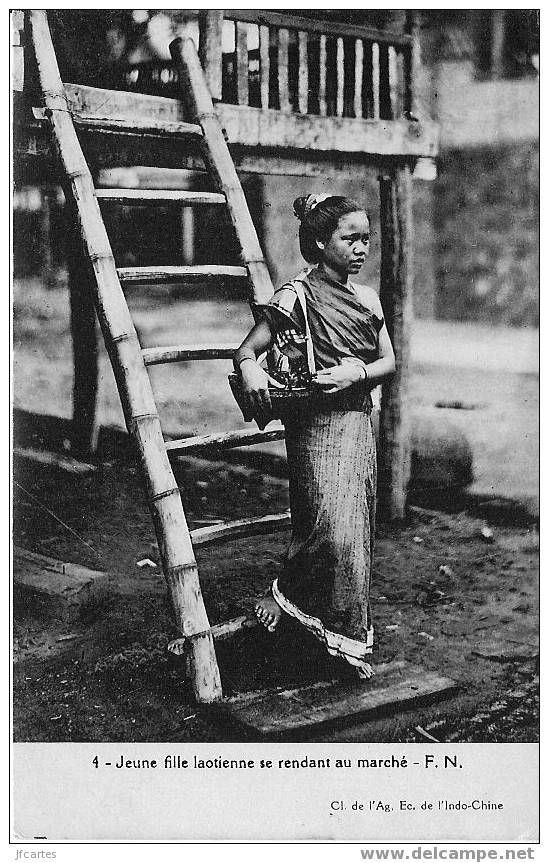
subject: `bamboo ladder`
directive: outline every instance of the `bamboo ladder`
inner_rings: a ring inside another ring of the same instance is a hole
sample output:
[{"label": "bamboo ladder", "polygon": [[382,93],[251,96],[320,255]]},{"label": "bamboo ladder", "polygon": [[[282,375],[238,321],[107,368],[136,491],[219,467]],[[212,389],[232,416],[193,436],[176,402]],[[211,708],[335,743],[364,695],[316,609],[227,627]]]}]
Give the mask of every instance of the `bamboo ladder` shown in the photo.
[{"label": "bamboo ladder", "polygon": [[[66,98],[45,11],[32,9],[28,14],[41,91],[55,149],[63,171],[63,183],[67,200],[74,210],[84,250],[92,266],[94,302],[121,399],[128,430],[137,446],[163,567],[181,637],[172,643],[172,651],[188,656],[188,668],[197,701],[207,704],[223,697],[213,638],[223,638],[255,622],[245,616],[211,628],[203,603],[193,545],[284,528],[290,523],[288,513],[217,525],[190,532],[168,455],[195,450],[212,444],[227,447],[283,438],[283,429],[268,432],[246,431],[204,436],[165,443],[146,366],[192,359],[231,358],[235,346],[213,345],[141,349],[121,284],[227,277],[248,278],[251,307],[270,298],[273,288],[237,174],[222,132],[193,41],[177,39],[171,46],[172,54],[179,67],[196,124],[180,123],[167,125],[137,117],[131,127],[141,128],[144,134],[175,135],[185,144],[197,147],[218,191],[202,192],[119,189],[96,189],[78,138]],[[133,204],[226,205],[241,249],[242,266],[180,266],[117,268],[97,199],[107,202]],[[97,131],[120,130],[125,122],[114,119],[97,120]]]}]

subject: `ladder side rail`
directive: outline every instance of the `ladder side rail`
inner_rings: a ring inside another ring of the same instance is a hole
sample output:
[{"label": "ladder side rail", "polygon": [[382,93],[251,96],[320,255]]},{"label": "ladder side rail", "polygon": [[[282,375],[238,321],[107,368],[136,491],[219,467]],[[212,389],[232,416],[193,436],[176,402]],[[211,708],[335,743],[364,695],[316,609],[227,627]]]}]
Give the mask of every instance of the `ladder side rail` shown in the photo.
[{"label": "ladder side rail", "polygon": [[204,156],[210,170],[219,188],[226,196],[230,216],[242,250],[242,258],[248,269],[252,291],[252,301],[257,304],[266,303],[273,294],[273,286],[249,211],[243,191],[208,89],[193,40],[178,38],[171,43],[170,48],[174,61],[177,65],[190,110],[203,130],[205,150]]},{"label": "ladder side rail", "polygon": [[[96,308],[118,386],[128,429],[137,444],[146,481],[147,497],[159,543],[164,572],[171,594],[177,623],[184,636],[209,629],[198,578],[197,566],[179,492],[167,455],[149,378],[142,358],[139,341],[119,281],[111,248],[98,205],[90,172],[80,146],[65,96],[45,11],[29,10],[32,38],[47,115],[53,134],[56,149],[66,175],[65,188],[75,209],[81,234],[95,273],[94,287]],[[211,703],[222,696],[220,678],[212,636],[193,640],[191,651],[192,682],[197,700]]]}]

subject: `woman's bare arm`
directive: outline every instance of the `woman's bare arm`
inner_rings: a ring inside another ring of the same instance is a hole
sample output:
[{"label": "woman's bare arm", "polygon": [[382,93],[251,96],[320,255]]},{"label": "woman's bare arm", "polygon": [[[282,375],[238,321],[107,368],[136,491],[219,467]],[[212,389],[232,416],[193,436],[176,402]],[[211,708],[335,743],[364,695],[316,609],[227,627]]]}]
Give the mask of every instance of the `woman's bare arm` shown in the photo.
[{"label": "woman's bare arm", "polygon": [[245,359],[249,358],[254,360],[268,349],[273,344],[273,339],[271,331],[267,321],[259,321],[252,329],[234,354],[233,361],[234,368],[238,373],[240,364]]},{"label": "woman's bare arm", "polygon": [[255,418],[261,429],[271,420],[271,402],[269,392],[269,375],[256,363],[256,358],[263,353],[272,345],[273,337],[267,321],[260,321],[252,329],[235,353],[233,360],[234,368],[241,377],[243,393],[251,413]]},{"label": "woman's bare arm", "polygon": [[378,347],[378,358],[365,366],[368,381],[372,387],[384,382],[394,374],[396,366],[394,352],[390,337],[384,323],[379,335]]}]

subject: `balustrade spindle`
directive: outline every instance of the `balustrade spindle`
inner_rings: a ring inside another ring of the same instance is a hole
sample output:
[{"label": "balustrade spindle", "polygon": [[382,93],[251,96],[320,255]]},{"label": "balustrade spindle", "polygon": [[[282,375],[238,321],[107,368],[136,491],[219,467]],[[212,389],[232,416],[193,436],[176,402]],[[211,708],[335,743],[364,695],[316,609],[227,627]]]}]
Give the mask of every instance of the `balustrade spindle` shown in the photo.
[{"label": "balustrade spindle", "polygon": [[298,79],[298,103],[299,113],[308,114],[308,91],[309,87],[308,70],[308,33],[301,31],[298,32],[299,52]]},{"label": "balustrade spindle", "polygon": [[[252,10],[226,10],[215,15],[219,31],[219,21],[232,22],[234,29],[234,48],[227,48],[226,31],[222,32],[225,52],[234,52],[231,62],[232,74],[223,78],[223,101],[249,107],[250,99],[264,110],[273,107],[285,112],[315,113],[321,116],[353,117],[390,120],[409,112],[413,99],[412,77],[419,60],[417,45],[418,17],[411,13],[407,14],[406,32],[402,34],[326,21],[310,20],[304,17]],[[256,49],[259,56],[259,68],[257,92],[250,74],[250,56],[255,56]],[[206,49],[205,26],[203,22],[200,36]],[[315,95],[309,99],[311,85]]]},{"label": "balustrade spindle", "polygon": [[278,32],[278,73],[279,95],[279,102],[280,110],[290,112],[289,89],[288,58],[289,32],[287,28],[280,28]]},{"label": "balustrade spindle", "polygon": [[379,120],[380,116],[380,65],[379,44],[375,41],[372,45],[372,86],[373,108],[373,119]]},{"label": "balustrade spindle", "polygon": [[321,33],[319,45],[319,112],[321,116],[327,116],[326,90],[327,55],[327,36]]},{"label": "balustrade spindle", "polygon": [[260,60],[260,87],[261,105],[262,109],[267,109],[269,105],[270,75],[270,56],[269,52],[270,44],[270,34],[268,26],[260,25],[259,30]]},{"label": "balustrade spindle", "polygon": [[404,54],[400,51],[396,51],[396,58],[397,82],[397,94],[398,96],[394,117],[400,117],[405,113],[406,91],[405,64]]},{"label": "balustrade spindle", "polygon": [[362,92],[363,84],[364,58],[364,42],[360,39],[355,39],[355,58],[354,81],[354,116],[357,118],[362,118],[363,112]]},{"label": "balustrade spindle", "polygon": [[342,36],[337,38],[336,57],[336,78],[337,82],[336,97],[336,114],[339,118],[343,116],[344,108],[344,45]]},{"label": "balustrade spindle", "polygon": [[248,105],[249,101],[249,79],[248,50],[248,43],[247,39],[248,33],[247,23],[236,22],[236,64],[237,86],[237,103],[240,105]]},{"label": "balustrade spindle", "polygon": [[395,48],[392,46],[388,46],[388,81],[390,114],[391,118],[398,116],[399,92],[399,85],[397,61],[397,54]]}]

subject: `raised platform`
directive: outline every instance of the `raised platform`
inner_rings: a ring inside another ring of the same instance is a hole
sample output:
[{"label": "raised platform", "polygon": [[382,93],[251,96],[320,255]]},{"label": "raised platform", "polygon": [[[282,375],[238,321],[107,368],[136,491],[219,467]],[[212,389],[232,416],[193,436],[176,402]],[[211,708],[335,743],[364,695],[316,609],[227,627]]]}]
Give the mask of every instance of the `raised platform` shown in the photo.
[{"label": "raised platform", "polygon": [[455,681],[407,662],[393,662],[376,666],[376,675],[369,681],[354,683],[337,681],[321,682],[293,689],[272,690],[241,695],[226,699],[214,708],[224,716],[261,737],[277,738],[294,733],[315,732],[322,729],[378,719],[384,716],[451,696],[457,691],[458,686]]},{"label": "raised platform", "polygon": [[[265,174],[316,176],[329,168],[356,178],[357,166],[372,163],[381,165],[396,159],[434,158],[438,148],[438,127],[429,120],[375,120],[302,114],[221,103],[216,103],[216,113],[231,146],[231,154],[239,171]],[[140,164],[203,170],[204,166],[200,153],[198,127],[188,122],[182,103],[178,99],[65,83],[66,98],[89,162],[96,168]],[[43,174],[51,180],[58,163],[40,99],[26,93],[18,94],[14,108],[14,145],[15,167],[28,177],[36,162],[43,163]]]}]

